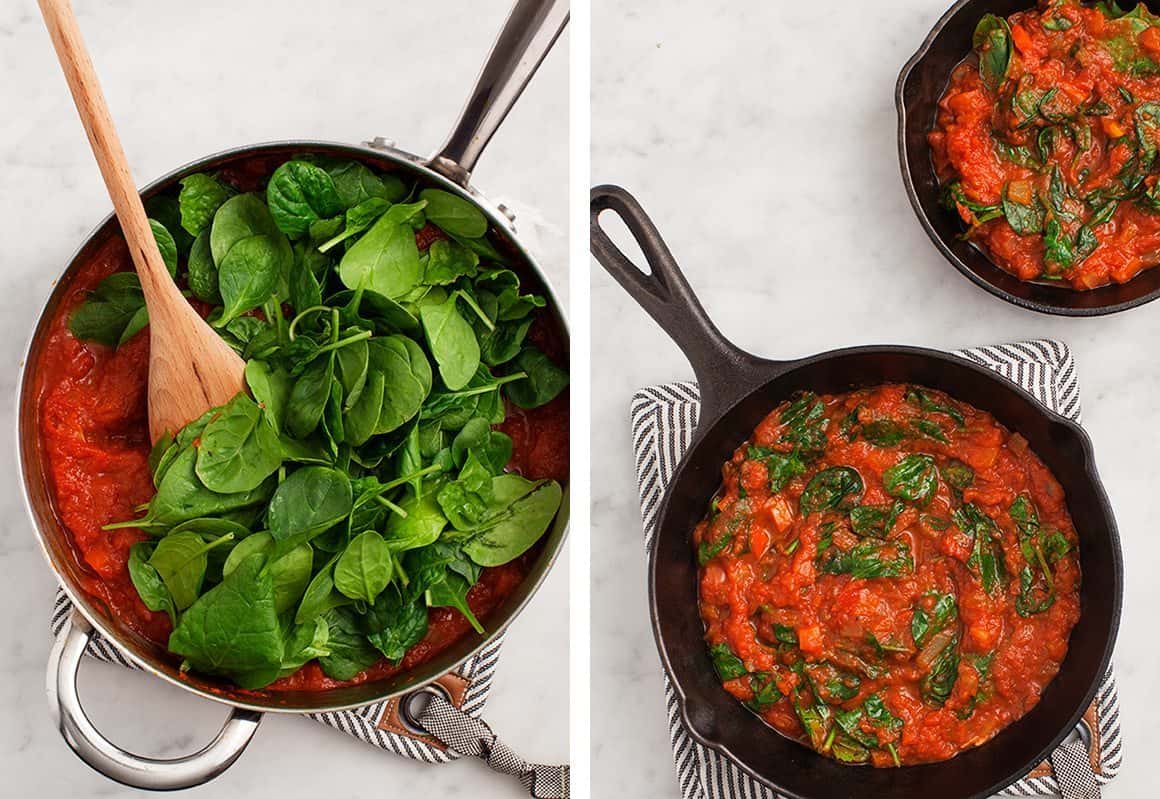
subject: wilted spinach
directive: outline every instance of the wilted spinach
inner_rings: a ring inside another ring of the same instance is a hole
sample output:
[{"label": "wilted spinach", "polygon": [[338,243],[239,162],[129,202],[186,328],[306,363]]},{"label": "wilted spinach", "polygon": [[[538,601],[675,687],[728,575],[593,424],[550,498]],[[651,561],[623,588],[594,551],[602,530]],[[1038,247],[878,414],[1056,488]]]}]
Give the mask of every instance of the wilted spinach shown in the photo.
[{"label": "wilted spinach", "polygon": [[982,17],[976,27],[973,37],[973,46],[979,56],[979,70],[984,83],[990,91],[997,91],[1006,78],[1010,67],[1013,49],[1010,26],[1004,18],[988,13]]},{"label": "wilted spinach", "polygon": [[999,540],[1000,531],[995,522],[973,503],[967,503],[954,511],[952,516],[956,525],[973,539],[972,553],[966,564],[979,576],[985,591],[992,593],[1007,581],[1007,572],[1002,548]]},{"label": "wilted spinach", "polygon": [[838,466],[821,470],[811,478],[800,498],[800,509],[803,515],[831,509],[843,509],[853,504],[863,491],[863,480],[856,470],[850,467]]},{"label": "wilted spinach", "polygon": [[932,499],[938,487],[938,471],[933,457],[929,455],[914,454],[906,456],[895,465],[883,472],[883,483],[887,493],[894,497],[924,505]]}]

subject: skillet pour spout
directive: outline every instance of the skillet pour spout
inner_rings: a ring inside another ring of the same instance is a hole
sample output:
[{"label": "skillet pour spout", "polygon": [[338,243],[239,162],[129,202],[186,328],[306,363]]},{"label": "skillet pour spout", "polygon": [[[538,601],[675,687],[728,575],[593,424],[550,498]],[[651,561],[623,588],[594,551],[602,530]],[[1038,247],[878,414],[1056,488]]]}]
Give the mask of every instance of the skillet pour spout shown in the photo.
[{"label": "skillet pour spout", "polygon": [[[1123,586],[1123,565],[1116,522],[1095,467],[1091,441],[1078,425],[1046,408],[1027,392],[984,366],[937,350],[906,346],[863,346],[827,352],[791,361],[773,361],[748,354],[726,340],[709,320],[656,229],[635,200],[620,187],[599,186],[591,194],[591,249],[596,259],[670,335],[691,361],[705,400],[691,444],[673,474],[658,511],[648,573],[652,625],[662,663],[675,691],[682,720],[694,739],[731,760],[739,768],[782,795],[799,799],[832,799],[862,796],[891,799],[937,796],[947,799],[981,799],[1002,790],[1041,763],[1080,722],[1108,668],[1119,624]],[[837,393],[886,383],[911,383],[933,388],[990,413],[1005,427],[1021,434],[1062,484],[1080,541],[1080,617],[1070,636],[1068,655],[1036,706],[988,742],[943,762],[885,770],[843,765],[779,734],[724,690],[708,657],[698,603],[698,572],[691,535],[721,481],[721,466],[771,410],[798,392]],[[604,211],[620,215],[643,252],[652,274],[644,274],[615,246],[599,223]]]}]

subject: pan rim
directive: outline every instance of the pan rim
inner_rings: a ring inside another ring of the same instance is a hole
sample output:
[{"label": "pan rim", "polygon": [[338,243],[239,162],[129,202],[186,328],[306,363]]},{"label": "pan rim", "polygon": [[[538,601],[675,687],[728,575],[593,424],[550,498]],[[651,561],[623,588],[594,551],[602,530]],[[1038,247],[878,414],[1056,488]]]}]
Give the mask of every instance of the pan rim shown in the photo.
[{"label": "pan rim", "polygon": [[[140,653],[124,633],[106,623],[89,598],[57,565],[35,507],[29,466],[42,466],[25,440],[26,404],[36,407],[33,379],[36,369],[36,350],[63,296],[69,274],[103,230],[115,221],[115,213],[109,212],[83,238],[48,291],[27,339],[16,388],[15,453],[21,472],[21,483],[25,509],[44,559],[76,611],[141,670],[200,697],[223,705],[265,713],[297,714],[351,710],[414,692],[433,683],[436,679],[474,657],[496,642],[530,603],[556,564],[567,539],[570,510],[570,483],[565,485],[560,510],[544,538],[545,551],[518,589],[525,595],[509,608],[501,622],[446,668],[430,669],[431,664],[443,664],[439,655],[417,668],[415,681],[394,689],[375,692],[371,697],[350,702],[277,704],[215,692],[212,688],[186,681],[154,665]],[[424,159],[392,146],[339,142],[317,139],[279,139],[233,146],[187,162],[147,183],[139,191],[145,197],[171,187],[183,176],[216,163],[280,150],[339,151],[393,164],[418,174],[423,180],[461,196],[482,211],[489,221],[500,229],[538,281],[566,340],[570,333],[565,309],[537,259],[530,254],[516,233],[511,218],[470,185],[463,186],[429,167]],[[350,687],[309,692],[319,698]],[[379,681],[352,686],[365,689]],[[43,481],[43,473],[39,468],[32,470]],[[235,686],[226,686],[222,691],[239,691]],[[281,696],[275,692],[267,696],[275,701]],[[401,673],[391,681],[410,677]]]}]

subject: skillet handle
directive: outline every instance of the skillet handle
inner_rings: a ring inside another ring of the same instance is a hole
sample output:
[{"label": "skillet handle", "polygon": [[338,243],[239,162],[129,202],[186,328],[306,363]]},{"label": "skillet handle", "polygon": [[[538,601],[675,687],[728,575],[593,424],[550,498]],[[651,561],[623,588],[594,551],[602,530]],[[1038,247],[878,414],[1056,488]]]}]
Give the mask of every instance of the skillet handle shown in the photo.
[{"label": "skillet handle", "polygon": [[[693,367],[700,389],[703,419],[713,419],[731,403],[772,377],[771,369],[777,363],[755,357],[734,345],[716,327],[703,308],[653,222],[630,193],[618,186],[602,185],[591,190],[590,247],[595,257],[609,274],[643,307],[683,351]],[[599,217],[603,211],[612,211],[624,221],[644,254],[649,268],[647,273],[633,263],[617,246],[600,226]]]},{"label": "skillet handle", "polygon": [[480,156],[568,22],[569,16],[569,0],[516,0],[465,105],[446,142],[428,162],[430,168],[465,187]]},{"label": "skillet handle", "polygon": [[86,648],[93,634],[93,628],[81,614],[74,610],[50,652],[47,676],[47,690],[51,714],[67,744],[81,760],[103,775],[131,787],[150,790],[177,790],[196,786],[208,782],[229,768],[244,751],[258,727],[262,714],[241,708],[233,708],[225,724],[214,740],[197,752],[169,760],[150,758],[130,753],[111,742],[98,731],[86,715],[80,702],[77,684],[78,670]]}]

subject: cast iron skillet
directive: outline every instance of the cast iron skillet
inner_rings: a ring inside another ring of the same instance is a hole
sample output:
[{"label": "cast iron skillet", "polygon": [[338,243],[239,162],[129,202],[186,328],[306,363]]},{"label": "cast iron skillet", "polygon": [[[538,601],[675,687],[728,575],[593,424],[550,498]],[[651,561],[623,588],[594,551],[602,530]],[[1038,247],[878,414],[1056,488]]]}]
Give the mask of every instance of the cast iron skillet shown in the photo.
[{"label": "cast iron skillet", "polygon": [[[1044,313],[1068,316],[1096,316],[1127,310],[1160,297],[1160,267],[1147,270],[1126,283],[1082,292],[1050,284],[1023,282],[993,264],[983,252],[959,237],[964,229],[957,215],[939,205],[940,191],[926,136],[934,127],[939,99],[948,84],[952,70],[972,51],[972,34],[980,18],[988,12],[1004,17],[1037,5],[1033,0],[959,0],[936,24],[916,54],[904,65],[896,86],[896,103],[898,114],[898,145],[902,176],[911,205],[932,242],[955,268],[977,285],[996,296],[1021,307]],[[1160,1],[1145,2],[1153,11],[1160,10]]]},{"label": "cast iron skillet", "polygon": [[[1045,408],[1021,389],[987,369],[946,353],[916,347],[874,346],[838,350],[793,361],[771,361],[746,353],[727,341],[708,318],[661,237],[636,200],[620,187],[602,186],[591,190],[591,247],[595,257],[672,338],[689,358],[700,386],[702,407],[691,445],[678,466],[662,502],[649,567],[651,618],[662,661],[675,689],[684,722],[696,740],[715,749],[779,793],[796,799],[928,797],[947,799],[990,796],[1028,772],[1073,730],[1091,701],[1108,664],[1118,628],[1122,595],[1122,563],[1116,524],[1095,468],[1090,440],[1080,427]],[[721,481],[721,466],[773,407],[800,391],[839,392],[888,382],[914,383],[935,388],[993,414],[1005,426],[1022,434],[1062,483],[1081,542],[1081,616],[1071,635],[1069,654],[1035,709],[986,744],[942,763],[893,769],[843,766],[781,735],[723,690],[707,655],[697,597],[697,572],[691,533]],[[651,274],[640,271],[600,228],[599,214],[607,209],[622,218],[644,252]]]},{"label": "cast iron skillet", "polygon": [[[171,790],[199,785],[226,770],[246,748],[264,712],[304,714],[349,709],[401,696],[405,705],[411,696],[436,690],[433,681],[456,668],[497,638],[528,602],[554,562],[567,532],[568,491],[550,531],[545,535],[525,580],[484,622],[485,634],[466,636],[422,665],[389,678],[321,691],[243,691],[230,682],[205,675],[182,673],[170,653],[130,630],[81,587],[86,573],[72,548],[71,539],[56,516],[42,459],[38,410],[42,381],[39,361],[58,307],[73,294],[76,274],[109,239],[122,234],[115,218],[109,215],[85,241],[57,283],[42,312],[25,359],[19,391],[18,442],[21,473],[30,515],[45,556],[75,608],[48,658],[48,698],[53,720],[70,747],[90,766],[114,780],[142,789]],[[567,337],[563,310],[535,261],[517,238],[510,214],[479,195],[468,181],[479,157],[568,21],[568,0],[517,0],[446,143],[430,158],[419,157],[378,140],[364,147],[305,139],[250,145],[199,159],[153,182],[142,190],[143,199],[174,190],[188,174],[234,168],[255,159],[275,163],[306,153],[358,160],[376,170],[395,173],[417,183],[451,192],[480,208],[502,248],[531,289],[547,297],[546,313]],[[218,736],[200,751],[164,760],[145,757],[124,750],[104,737],[84,713],[77,686],[77,670],[89,639],[99,632],[144,671],[190,692],[228,706],[231,714]]]}]

